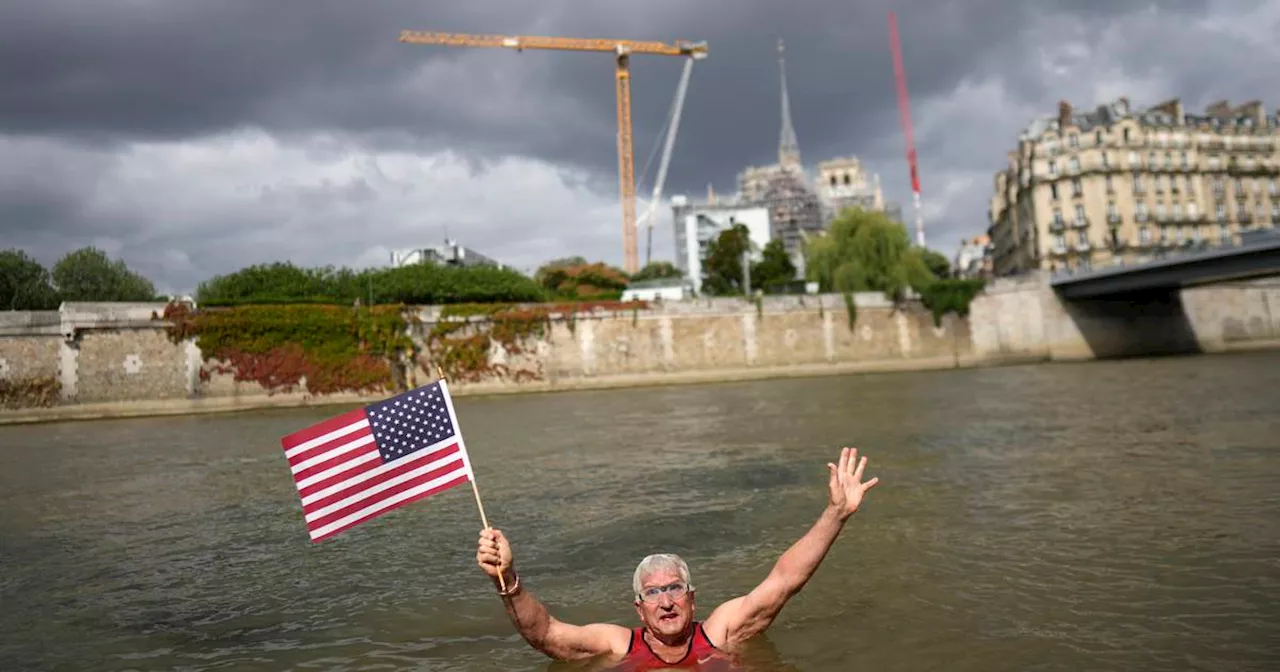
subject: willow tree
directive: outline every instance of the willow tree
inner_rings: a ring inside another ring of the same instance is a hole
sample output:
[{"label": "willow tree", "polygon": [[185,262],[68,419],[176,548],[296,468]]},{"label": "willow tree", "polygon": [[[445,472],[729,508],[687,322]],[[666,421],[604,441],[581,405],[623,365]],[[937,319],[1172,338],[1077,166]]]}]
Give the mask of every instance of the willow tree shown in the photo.
[{"label": "willow tree", "polygon": [[926,265],[919,249],[912,247],[908,233],[904,227],[883,213],[858,209],[847,209],[833,221],[824,235],[809,240],[805,250],[807,280],[818,282],[821,291],[850,292],[879,291],[894,300],[902,299],[909,287],[921,292],[936,279]]}]

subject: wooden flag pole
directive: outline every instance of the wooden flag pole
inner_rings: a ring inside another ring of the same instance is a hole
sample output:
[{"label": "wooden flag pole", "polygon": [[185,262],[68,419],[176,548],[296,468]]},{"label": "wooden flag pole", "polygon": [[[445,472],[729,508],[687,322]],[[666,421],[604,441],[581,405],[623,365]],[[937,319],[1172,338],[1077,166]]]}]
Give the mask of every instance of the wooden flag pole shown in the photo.
[{"label": "wooden flag pole", "polygon": [[[483,528],[487,530],[493,529],[488,524],[478,488],[473,472],[470,479],[474,495],[482,522]],[[502,575],[499,557],[499,572],[498,577],[500,585],[500,589],[504,592],[506,591],[505,581]],[[441,368],[438,364],[436,365],[438,380],[444,381],[445,377]],[[456,430],[460,433],[460,427]]]}]

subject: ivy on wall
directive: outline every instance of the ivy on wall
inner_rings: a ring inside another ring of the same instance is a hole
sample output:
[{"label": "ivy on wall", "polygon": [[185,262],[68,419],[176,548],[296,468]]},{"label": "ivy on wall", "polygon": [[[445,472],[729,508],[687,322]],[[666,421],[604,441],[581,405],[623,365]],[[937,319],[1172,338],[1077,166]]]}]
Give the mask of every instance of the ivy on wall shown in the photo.
[{"label": "ivy on wall", "polygon": [[403,306],[345,307],[322,305],[249,305],[192,311],[187,304],[174,303],[167,306],[162,317],[170,322],[169,337],[176,344],[192,337],[212,366],[202,367],[201,378],[207,381],[214,373],[231,374],[236,381],[257,383],[270,392],[292,391],[305,382],[306,391],[319,395],[345,391],[372,392],[404,388],[404,372],[400,362],[416,349],[408,334],[409,318]]},{"label": "ivy on wall", "polygon": [[16,409],[40,407],[51,407],[57,405],[60,400],[61,384],[55,376],[37,376],[10,380],[6,379],[0,379],[0,408],[7,409]]},{"label": "ivy on wall", "polygon": [[546,338],[551,330],[554,317],[559,316],[571,332],[575,331],[578,313],[633,311],[633,323],[636,311],[647,306],[646,302],[592,301],[524,305],[516,304],[458,304],[445,306],[426,338],[430,362],[440,367],[447,379],[474,382],[489,378],[507,378],[518,382],[541,379],[541,365],[534,371],[492,361],[489,355],[493,343],[501,346],[509,356],[517,357],[530,352],[538,340]]},{"label": "ivy on wall", "polygon": [[169,339],[176,344],[193,338],[208,362],[200,371],[205,382],[215,373],[232,375],[234,380],[256,383],[270,392],[291,391],[304,384],[312,394],[329,394],[342,391],[369,392],[407,389],[408,365],[415,363],[432,372],[437,365],[448,380],[475,382],[489,378],[509,378],[518,382],[542,377],[540,365],[537,372],[491,361],[490,350],[496,342],[512,357],[531,352],[537,340],[546,338],[557,315],[573,331],[578,313],[634,311],[647,307],[645,302],[586,301],[554,304],[451,304],[443,307],[439,319],[425,335],[427,352],[421,354],[408,331],[417,322],[416,311],[404,306],[348,307],[313,304],[281,305],[247,305],[191,310],[188,304],[172,303],[157,318],[169,321]]}]

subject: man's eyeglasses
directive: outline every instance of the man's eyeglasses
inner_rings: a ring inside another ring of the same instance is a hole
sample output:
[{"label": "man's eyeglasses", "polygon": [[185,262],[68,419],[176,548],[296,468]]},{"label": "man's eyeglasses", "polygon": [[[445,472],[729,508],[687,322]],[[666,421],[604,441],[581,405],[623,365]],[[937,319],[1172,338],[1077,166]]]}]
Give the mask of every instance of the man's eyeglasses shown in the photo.
[{"label": "man's eyeglasses", "polygon": [[688,586],[682,582],[675,582],[664,586],[657,586],[646,588],[640,594],[642,600],[651,603],[659,600],[662,594],[665,593],[670,596],[673,601],[684,596],[688,591]]}]

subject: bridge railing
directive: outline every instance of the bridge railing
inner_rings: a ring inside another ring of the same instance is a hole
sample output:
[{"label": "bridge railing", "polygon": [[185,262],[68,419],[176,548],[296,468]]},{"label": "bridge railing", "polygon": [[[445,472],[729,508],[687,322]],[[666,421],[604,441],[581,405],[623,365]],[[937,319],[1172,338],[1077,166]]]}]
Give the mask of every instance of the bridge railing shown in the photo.
[{"label": "bridge railing", "polygon": [[[1180,242],[1166,240],[1141,244],[1152,250],[1144,261],[1126,263],[1123,258],[1117,257],[1098,263],[1093,263],[1087,268],[1061,268],[1050,272],[1051,281],[1085,275],[1098,271],[1115,268],[1137,269],[1148,265],[1176,260],[1189,260],[1227,250],[1245,248],[1269,241],[1280,239],[1280,229],[1257,229],[1240,233],[1238,242],[1234,237],[1220,243],[1212,243],[1205,239],[1188,239]],[[1124,250],[1126,246],[1107,246],[1115,252]]]}]

